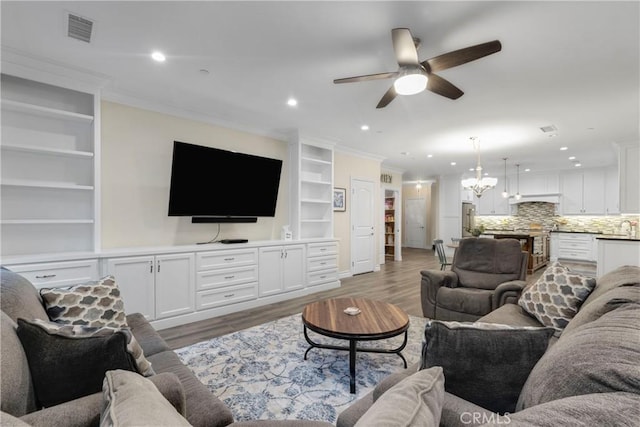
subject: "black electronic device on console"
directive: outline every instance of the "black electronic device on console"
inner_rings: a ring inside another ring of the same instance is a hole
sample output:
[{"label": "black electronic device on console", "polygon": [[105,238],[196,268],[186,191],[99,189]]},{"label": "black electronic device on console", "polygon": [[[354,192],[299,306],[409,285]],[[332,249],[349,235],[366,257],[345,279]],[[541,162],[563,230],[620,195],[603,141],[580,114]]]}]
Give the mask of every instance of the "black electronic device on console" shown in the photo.
[{"label": "black electronic device on console", "polygon": [[243,243],[247,243],[249,241],[246,239],[224,239],[220,240],[220,243],[227,244]]}]

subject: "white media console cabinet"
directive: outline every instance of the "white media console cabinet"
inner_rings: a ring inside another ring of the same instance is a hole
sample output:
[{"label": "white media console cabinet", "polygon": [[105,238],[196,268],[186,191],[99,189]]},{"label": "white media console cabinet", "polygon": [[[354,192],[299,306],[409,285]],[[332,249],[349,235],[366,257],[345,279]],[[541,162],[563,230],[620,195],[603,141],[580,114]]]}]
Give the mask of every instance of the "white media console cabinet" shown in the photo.
[{"label": "white media console cabinet", "polygon": [[45,256],[26,256],[3,259],[3,265],[29,279],[37,288],[70,286],[110,275],[114,276],[122,295],[127,313],[142,312],[156,329],[163,329],[339,287],[338,268],[338,240],[331,238],[287,241],[260,241],[237,244],[216,243],[200,245],[112,249],[84,255],[56,254]]}]

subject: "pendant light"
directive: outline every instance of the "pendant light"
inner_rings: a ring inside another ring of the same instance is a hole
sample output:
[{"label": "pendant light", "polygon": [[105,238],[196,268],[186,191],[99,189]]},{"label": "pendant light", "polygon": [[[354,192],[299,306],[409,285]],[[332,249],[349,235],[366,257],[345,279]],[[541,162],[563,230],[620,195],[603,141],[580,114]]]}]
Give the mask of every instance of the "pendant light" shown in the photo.
[{"label": "pendant light", "polygon": [[507,161],[507,157],[503,158],[504,164],[504,189],[502,193],[502,197],[504,198],[508,198],[509,195],[507,191],[507,180],[506,175]]},{"label": "pendant light", "polygon": [[496,186],[497,182],[497,178],[487,177],[482,177],[482,167],[480,161],[479,143],[476,136],[471,138],[477,156],[476,177],[465,179],[461,181],[462,186],[466,189],[472,190],[477,197],[480,198],[483,192]]},{"label": "pendant light", "polygon": [[516,164],[517,170],[517,192],[515,196],[516,200],[520,200],[522,196],[520,195],[519,190],[519,164]]}]

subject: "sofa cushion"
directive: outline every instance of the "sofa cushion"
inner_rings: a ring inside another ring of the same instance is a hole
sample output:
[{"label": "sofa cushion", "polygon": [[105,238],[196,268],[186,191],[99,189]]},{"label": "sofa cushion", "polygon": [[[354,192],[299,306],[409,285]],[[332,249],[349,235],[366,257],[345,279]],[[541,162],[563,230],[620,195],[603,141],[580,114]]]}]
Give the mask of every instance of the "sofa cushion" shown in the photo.
[{"label": "sofa cushion", "polygon": [[377,399],[369,409],[358,421],[354,426],[359,427],[386,427],[390,426],[399,427],[408,427],[417,425],[432,426],[438,426],[444,397],[444,377],[442,368],[438,367],[420,370],[399,382],[388,390]]},{"label": "sofa cushion", "polygon": [[97,281],[92,281],[66,288],[44,288],[39,291],[42,298],[49,318],[53,321],[64,324],[84,325],[95,327],[107,327],[121,328],[127,326],[123,300],[113,276],[107,276]]},{"label": "sofa cushion", "polygon": [[14,322],[19,318],[32,319],[48,319],[42,300],[33,284],[28,279],[3,267],[0,270],[0,279],[1,283],[0,290],[0,303],[2,311],[6,313]]},{"label": "sofa cushion", "polygon": [[540,322],[528,313],[520,306],[517,304],[511,303],[507,303],[494,310],[477,320],[477,322],[507,324],[513,326],[527,326],[538,327],[542,326]]},{"label": "sofa cushion", "polygon": [[135,364],[126,348],[126,336],[119,331],[107,336],[92,336],[84,338],[66,337],[48,332],[40,326],[18,318],[17,334],[24,348],[29,365],[37,401],[40,405],[47,407],[100,391],[105,372],[114,369],[122,369],[135,371]]},{"label": "sofa cushion", "polygon": [[18,337],[16,331],[17,325],[6,313],[0,312],[1,316],[0,321],[1,336],[0,339],[0,348],[1,352],[0,359],[0,382],[1,410],[18,417],[37,409],[36,401],[26,355]]},{"label": "sofa cushion", "polygon": [[504,416],[500,419],[495,417],[487,422],[485,426],[504,425],[512,425],[520,427],[559,426],[600,426],[637,427],[640,419],[640,395],[632,393],[618,392],[596,393],[569,397],[544,403],[528,409]]},{"label": "sofa cushion", "polygon": [[135,362],[137,371],[144,376],[150,376],[155,374],[149,361],[145,358],[143,350],[129,328],[116,328],[104,327],[100,328],[81,325],[61,325],[55,322],[41,320],[36,318],[33,323],[41,327],[51,334],[56,334],[65,337],[85,338],[92,336],[107,336],[112,335],[118,331],[122,332],[125,336],[127,340],[127,350]]},{"label": "sofa cushion", "polygon": [[599,319],[579,326],[566,336],[562,336],[545,354],[535,366],[525,384],[519,397],[517,410],[524,409],[550,401],[567,397],[593,393],[624,392],[640,393],[640,369],[638,365],[640,358],[640,305],[633,303],[627,303],[603,315]]},{"label": "sofa cushion", "polygon": [[582,307],[587,306],[593,301],[614,288],[622,287],[632,285],[636,285],[640,283],[640,266],[633,266],[626,265],[617,268],[605,274],[597,279],[597,284],[595,288],[584,302]]},{"label": "sofa cushion", "polygon": [[521,389],[533,367],[547,349],[549,339],[555,331],[551,328],[529,327],[516,327],[490,323],[444,322],[435,320],[427,322],[425,329],[425,337],[422,353],[421,368],[441,366],[444,371],[446,391],[492,411],[503,413],[514,411]]},{"label": "sofa cushion", "polygon": [[100,425],[117,427],[134,426],[142,427],[183,426],[191,426],[187,421],[158,390],[152,382],[132,372],[123,370],[114,370],[106,372],[103,383],[104,408],[101,415]]},{"label": "sofa cushion", "polygon": [[540,277],[534,284],[523,291],[518,303],[525,310],[546,326],[552,327],[561,332],[568,323],[575,315],[582,304],[596,285],[596,279],[571,272],[571,270],[559,263],[555,262],[544,271]]}]

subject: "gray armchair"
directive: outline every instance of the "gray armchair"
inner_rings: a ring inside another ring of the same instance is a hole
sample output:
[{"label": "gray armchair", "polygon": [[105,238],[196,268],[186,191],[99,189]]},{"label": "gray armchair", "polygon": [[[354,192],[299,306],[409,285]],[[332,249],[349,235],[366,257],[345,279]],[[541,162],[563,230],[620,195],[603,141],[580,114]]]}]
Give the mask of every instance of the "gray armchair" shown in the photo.
[{"label": "gray armchair", "polygon": [[474,321],[506,303],[516,303],[525,285],[528,257],[528,252],[522,251],[519,241],[515,239],[466,238],[461,240],[455,252],[450,271],[430,270],[421,270],[421,302],[424,316],[430,319],[464,321]]}]

